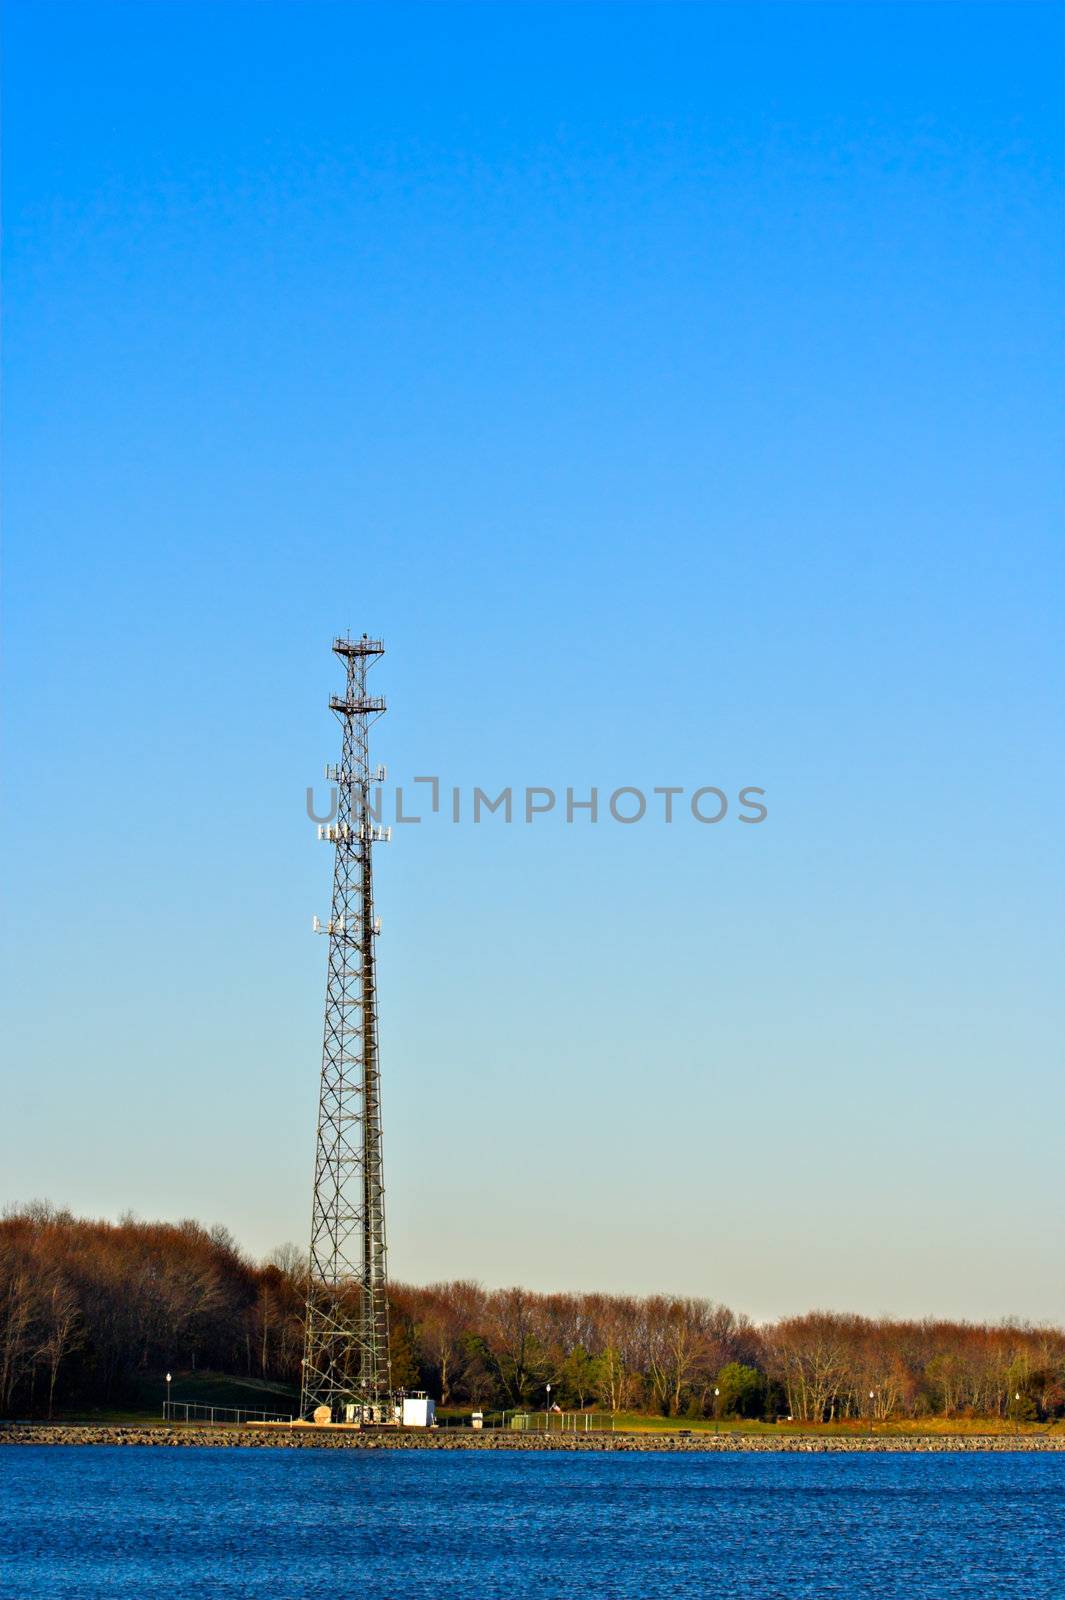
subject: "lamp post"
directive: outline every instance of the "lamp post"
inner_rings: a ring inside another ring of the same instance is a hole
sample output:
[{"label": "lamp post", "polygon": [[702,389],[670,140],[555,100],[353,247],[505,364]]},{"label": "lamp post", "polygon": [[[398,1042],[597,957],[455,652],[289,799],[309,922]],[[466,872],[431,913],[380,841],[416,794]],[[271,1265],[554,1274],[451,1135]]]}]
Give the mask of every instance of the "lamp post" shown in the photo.
[{"label": "lamp post", "polygon": [[166,1393],[167,1397],[166,1402],[166,1414],[167,1420],[172,1420],[170,1405],[171,1406],[170,1398],[172,1378],[172,1374],[168,1371],[165,1376],[167,1388]]},{"label": "lamp post", "polygon": [[551,1384],[547,1382],[546,1389],[547,1395],[545,1417],[545,1434],[550,1431],[551,1390]]},{"label": "lamp post", "polygon": [[1019,1404],[1021,1397],[1020,1391],[1016,1391],[1014,1397],[1015,1402],[1014,1429],[1015,1435],[1019,1435]]},{"label": "lamp post", "polygon": [[869,1393],[870,1408],[869,1413],[869,1435],[872,1436],[873,1428],[874,1405],[875,1393],[872,1389]]},{"label": "lamp post", "polygon": [[715,1434],[719,1433],[719,1410],[720,1388],[716,1386],[714,1390],[715,1404],[714,1408],[715,1422]]}]

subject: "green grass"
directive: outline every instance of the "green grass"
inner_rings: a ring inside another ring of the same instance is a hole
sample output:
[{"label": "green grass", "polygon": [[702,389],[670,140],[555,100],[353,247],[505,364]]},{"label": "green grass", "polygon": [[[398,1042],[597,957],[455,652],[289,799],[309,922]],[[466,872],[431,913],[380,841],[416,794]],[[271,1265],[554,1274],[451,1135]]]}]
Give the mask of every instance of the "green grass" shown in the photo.
[{"label": "green grass", "polygon": [[[724,1418],[717,1424],[711,1419],[667,1418],[657,1415],[627,1412],[617,1414],[613,1420],[615,1432],[676,1434],[683,1431],[700,1434],[737,1433],[781,1438],[795,1435],[862,1438],[870,1433],[869,1421],[851,1421],[836,1423],[791,1422],[769,1423],[758,1420]],[[1001,1418],[954,1418],[929,1417],[918,1419],[895,1419],[874,1422],[872,1431],[875,1437],[925,1437],[969,1435],[1034,1436],[1049,1434],[1065,1435],[1065,1421],[1015,1423]],[[440,1408],[438,1413],[441,1423],[469,1423],[469,1406]],[[485,1410],[485,1427],[494,1427],[499,1424],[501,1413]],[[533,1409],[531,1416],[542,1424],[543,1412]],[[605,1416],[610,1427],[609,1414],[596,1412],[597,1422]]]},{"label": "green grass", "polygon": [[[860,1438],[871,1433],[868,1420],[831,1423],[793,1422],[770,1423],[746,1419],[724,1418],[717,1424],[711,1419],[666,1418],[625,1412],[615,1418],[615,1431],[644,1433],[653,1432],[674,1433],[684,1430],[702,1433],[720,1431],[785,1437],[795,1435]],[[923,1437],[953,1435],[1035,1435],[1065,1433],[1065,1421],[1016,1423],[1000,1418],[953,1418],[929,1417],[917,1419],[895,1419],[873,1422],[872,1433],[880,1437]]]}]

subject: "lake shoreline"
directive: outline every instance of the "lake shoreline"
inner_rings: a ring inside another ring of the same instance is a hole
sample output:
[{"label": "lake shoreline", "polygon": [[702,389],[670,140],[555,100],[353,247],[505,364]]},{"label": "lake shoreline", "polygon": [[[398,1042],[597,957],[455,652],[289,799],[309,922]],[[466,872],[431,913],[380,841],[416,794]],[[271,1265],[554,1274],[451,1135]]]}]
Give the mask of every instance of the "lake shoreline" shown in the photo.
[{"label": "lake shoreline", "polygon": [[737,1433],[679,1435],[664,1433],[607,1433],[565,1436],[496,1431],[449,1430],[364,1433],[325,1429],[260,1429],[252,1427],[170,1428],[163,1426],[100,1426],[96,1425],[11,1423],[0,1425],[0,1445],[56,1445],[176,1448],[268,1448],[432,1450],[546,1450],[590,1453],[603,1452],[733,1453],[896,1453],[1065,1452],[1065,1436],[954,1435],[833,1437],[795,1434],[777,1438]]}]

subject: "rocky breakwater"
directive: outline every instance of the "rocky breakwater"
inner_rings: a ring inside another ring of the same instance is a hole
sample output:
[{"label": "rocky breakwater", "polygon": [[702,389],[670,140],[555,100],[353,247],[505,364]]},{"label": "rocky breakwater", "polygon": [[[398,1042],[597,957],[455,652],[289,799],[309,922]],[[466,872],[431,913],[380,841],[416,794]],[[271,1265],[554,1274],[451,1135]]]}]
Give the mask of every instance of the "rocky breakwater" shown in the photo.
[{"label": "rocky breakwater", "polygon": [[300,1428],[119,1426],[14,1423],[0,1425],[0,1445],[94,1445],[136,1447],[208,1448],[560,1450],[574,1452],[625,1452],[716,1453],[756,1452],[817,1453],[922,1452],[953,1453],[1031,1451],[1065,1451],[1065,1433],[1038,1435],[894,1435],[850,1437],[791,1434],[781,1436],[734,1433],[684,1435],[664,1433],[606,1433],[575,1436],[453,1429],[364,1432],[305,1427]]}]

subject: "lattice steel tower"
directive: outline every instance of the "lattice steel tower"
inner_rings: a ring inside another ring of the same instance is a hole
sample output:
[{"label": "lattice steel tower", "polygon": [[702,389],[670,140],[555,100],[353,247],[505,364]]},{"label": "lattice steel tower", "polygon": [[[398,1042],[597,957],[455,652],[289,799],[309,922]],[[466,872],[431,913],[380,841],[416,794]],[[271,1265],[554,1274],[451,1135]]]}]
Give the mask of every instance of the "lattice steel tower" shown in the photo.
[{"label": "lattice steel tower", "polygon": [[391,1420],[389,1341],[375,962],[375,939],[380,926],[373,915],[372,846],[391,834],[376,824],[371,807],[369,727],[385,710],[385,699],[366,694],[367,669],[383,652],[383,643],[365,637],[336,639],[332,648],[346,665],[346,693],[329,698],[343,730],[341,765],[325,769],[338,790],[334,822],[319,826],[319,836],[335,847],[332,907],[327,927],[314,926],[328,937],[328,973],[314,1182],[301,1406],[304,1416],[327,1405],[334,1421],[344,1419],[344,1406],[354,1404],[365,1420]]}]

